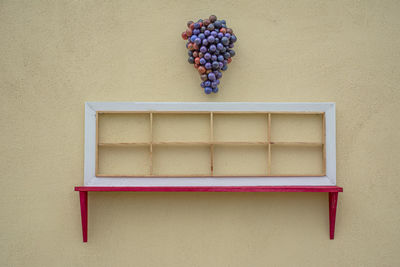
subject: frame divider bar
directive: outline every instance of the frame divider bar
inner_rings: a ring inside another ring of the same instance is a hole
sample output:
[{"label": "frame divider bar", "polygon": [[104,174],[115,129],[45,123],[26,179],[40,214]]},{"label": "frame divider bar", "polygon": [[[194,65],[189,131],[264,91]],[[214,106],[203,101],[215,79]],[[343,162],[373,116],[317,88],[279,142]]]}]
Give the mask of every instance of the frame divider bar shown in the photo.
[{"label": "frame divider bar", "polygon": [[267,125],[267,135],[268,147],[267,170],[267,174],[270,175],[271,175],[271,113],[268,113],[267,116],[268,120]]},{"label": "frame divider bar", "polygon": [[214,144],[213,146],[214,138],[214,127],[213,112],[210,112],[210,142],[211,140],[210,149],[210,164],[211,176],[214,176]]},{"label": "frame divider bar", "polygon": [[153,175],[153,113],[151,112],[149,113],[150,123],[150,175]]}]

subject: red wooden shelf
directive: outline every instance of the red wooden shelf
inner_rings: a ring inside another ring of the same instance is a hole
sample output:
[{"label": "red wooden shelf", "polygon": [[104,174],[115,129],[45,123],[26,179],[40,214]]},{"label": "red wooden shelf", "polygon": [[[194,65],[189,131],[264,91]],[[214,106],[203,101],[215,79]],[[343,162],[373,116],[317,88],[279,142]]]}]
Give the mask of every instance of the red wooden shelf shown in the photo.
[{"label": "red wooden shelf", "polygon": [[329,213],[330,235],[330,239],[334,239],[335,225],[336,214],[338,195],[339,192],[343,192],[343,188],[336,186],[242,186],[228,187],[224,186],[180,187],[103,187],[81,186],[75,187],[75,191],[79,191],[80,197],[81,216],[82,224],[83,242],[87,242],[88,212],[88,192],[164,192],[325,192],[329,193]]}]

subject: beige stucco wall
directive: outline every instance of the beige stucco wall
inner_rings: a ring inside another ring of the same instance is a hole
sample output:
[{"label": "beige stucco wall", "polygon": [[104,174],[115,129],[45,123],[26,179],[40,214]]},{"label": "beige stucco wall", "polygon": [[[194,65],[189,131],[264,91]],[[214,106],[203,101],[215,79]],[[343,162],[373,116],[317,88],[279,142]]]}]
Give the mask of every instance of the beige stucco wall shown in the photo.
[{"label": "beige stucco wall", "polygon": [[[400,99],[400,1],[260,1],[0,1],[0,266],[300,266],[400,266],[400,163],[400,129],[398,106]],[[99,193],[89,195],[89,243],[82,244],[78,194],[73,191],[73,186],[83,184],[84,101],[333,101],[337,103],[337,182],[346,190],[339,198],[336,239],[330,242],[328,235],[327,194],[317,193]],[[207,16],[211,13],[225,18],[238,36],[237,55],[223,79],[219,94],[207,96],[200,90],[198,74],[187,64],[184,42],[179,38],[187,20]]]}]

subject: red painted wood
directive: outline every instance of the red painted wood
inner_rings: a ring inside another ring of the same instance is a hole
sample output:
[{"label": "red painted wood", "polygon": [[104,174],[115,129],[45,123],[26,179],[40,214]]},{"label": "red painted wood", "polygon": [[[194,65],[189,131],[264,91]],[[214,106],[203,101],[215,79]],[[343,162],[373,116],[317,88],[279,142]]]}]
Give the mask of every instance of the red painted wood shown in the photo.
[{"label": "red painted wood", "polygon": [[338,192],[343,192],[343,188],[335,186],[240,186],[230,187],[222,186],[184,187],[105,187],[80,186],[75,187],[75,191],[79,191],[80,195],[80,201],[82,225],[83,242],[87,242],[88,214],[88,192],[110,192],[115,191],[146,192],[329,192],[329,217],[330,239],[334,239],[335,226]]},{"label": "red painted wood", "polygon": [[87,242],[87,238],[88,220],[88,192],[86,191],[80,191],[80,198],[81,216],[82,226],[83,242]]},{"label": "red painted wood", "polygon": [[199,186],[169,187],[101,187],[83,186],[81,187],[75,187],[75,191],[102,191],[106,192],[115,191],[122,191],[145,192],[343,192],[343,188],[335,186],[235,186],[231,187],[223,186],[205,186],[197,187]]},{"label": "red painted wood", "polygon": [[333,240],[334,238],[335,229],[336,213],[337,208],[338,192],[329,192],[329,221],[330,235],[330,239]]}]

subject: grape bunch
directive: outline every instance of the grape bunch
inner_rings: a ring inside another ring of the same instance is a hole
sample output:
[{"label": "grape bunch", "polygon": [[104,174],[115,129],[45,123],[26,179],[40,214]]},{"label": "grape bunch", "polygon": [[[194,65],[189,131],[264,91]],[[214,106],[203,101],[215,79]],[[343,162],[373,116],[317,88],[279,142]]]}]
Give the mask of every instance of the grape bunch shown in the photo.
[{"label": "grape bunch", "polygon": [[225,20],[217,20],[216,15],[212,15],[207,19],[201,19],[196,22],[191,21],[187,22],[188,29],[182,33],[182,38],[189,41],[185,44],[188,50],[188,62],[195,65],[193,66],[198,70],[202,82],[200,84],[206,94],[210,94],[212,92],[217,93],[220,80],[222,76],[222,71],[227,70],[229,64],[235,54],[233,48],[237,38],[233,33],[232,29],[228,28]]}]

